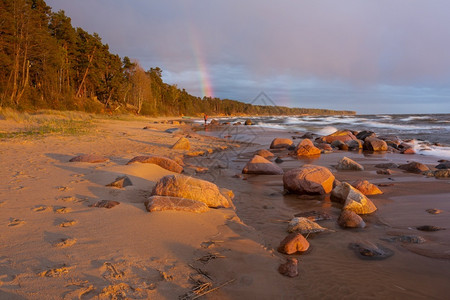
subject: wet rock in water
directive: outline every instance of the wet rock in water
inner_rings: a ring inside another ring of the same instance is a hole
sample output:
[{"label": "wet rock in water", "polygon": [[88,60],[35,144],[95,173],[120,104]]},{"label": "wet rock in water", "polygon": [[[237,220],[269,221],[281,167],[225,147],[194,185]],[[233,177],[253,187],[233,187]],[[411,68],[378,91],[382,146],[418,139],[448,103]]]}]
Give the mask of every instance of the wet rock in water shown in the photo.
[{"label": "wet rock in water", "polygon": [[390,249],[382,246],[382,245],[373,243],[368,241],[364,241],[362,242],[354,243],[350,243],[349,247],[354,250],[358,257],[362,258],[363,259],[376,260],[380,260],[385,259],[393,255],[395,253]]},{"label": "wet rock in water", "polygon": [[214,183],[207,181],[187,176],[176,174],[178,175],[168,175],[161,178],[156,184],[152,191],[151,195],[169,196],[189,199],[199,201],[204,203],[210,207],[226,207],[224,208],[232,207],[232,205],[220,192],[219,188]]},{"label": "wet rock in water", "polygon": [[140,163],[149,163],[158,165],[163,168],[176,173],[180,173],[183,171],[183,167],[173,160],[165,157],[155,156],[137,156],[130,160],[127,164],[128,165],[130,164],[139,162]]},{"label": "wet rock in water", "polygon": [[200,213],[208,211],[209,207],[205,203],[195,200],[176,197],[164,196],[155,196],[150,197],[145,203],[146,208],[149,212],[170,210],[171,211],[184,211],[189,212]]},{"label": "wet rock in water", "polygon": [[126,176],[118,176],[114,181],[109,184],[105,185],[108,186],[120,188],[126,187],[127,186],[131,186],[133,185],[130,179]]},{"label": "wet rock in water", "polygon": [[246,165],[243,169],[242,172],[244,174],[254,174],[275,175],[279,175],[283,174],[283,170],[278,166],[274,164],[268,160],[258,155],[255,155]]},{"label": "wet rock in water", "polygon": [[240,122],[236,122],[231,125],[242,125],[242,123]]},{"label": "wet rock in water", "polygon": [[247,119],[244,124],[245,125],[252,125],[253,124],[251,120],[249,119]]},{"label": "wet rock in water", "polygon": [[440,169],[442,170],[437,170],[433,172],[434,177],[439,178],[446,178],[450,177],[450,170],[448,169]]},{"label": "wet rock in water", "polygon": [[434,167],[437,169],[450,169],[450,161],[446,160],[443,161],[439,164]]},{"label": "wet rock in water", "polygon": [[388,149],[387,143],[381,139],[370,137],[371,138],[366,138],[364,143],[363,145],[363,149],[371,151],[387,151]]},{"label": "wet rock in water", "polygon": [[443,212],[443,210],[438,209],[434,209],[434,208],[432,209],[427,209],[426,211],[431,214],[439,214]]},{"label": "wet rock in water", "polygon": [[363,142],[362,142],[359,140],[349,140],[351,141],[347,141],[346,144],[348,148],[348,150],[355,150],[362,149],[363,147]]},{"label": "wet rock in water", "polygon": [[366,225],[362,218],[354,212],[349,210],[343,210],[340,215],[338,221],[338,225],[344,228],[365,228]]},{"label": "wet rock in water", "polygon": [[315,147],[311,140],[307,139],[304,139],[298,144],[294,151],[294,154],[298,156],[316,156],[321,154],[321,150],[319,148]]},{"label": "wet rock in water", "polygon": [[276,156],[271,152],[265,149],[260,149],[262,150],[258,150],[255,154],[256,155],[258,155],[264,158],[268,158]]},{"label": "wet rock in water", "polygon": [[376,138],[377,136],[375,132],[371,131],[361,131],[356,134],[357,139],[365,141],[364,140],[367,138]]},{"label": "wet rock in water", "polygon": [[372,184],[366,180],[357,180],[351,185],[354,187],[362,193],[362,194],[367,195],[372,195],[383,194],[383,193],[376,185]]},{"label": "wet rock in water", "polygon": [[333,151],[333,150],[330,144],[324,143],[318,143],[317,146],[317,148],[321,149],[325,151]]},{"label": "wet rock in water", "polygon": [[117,201],[107,200],[101,200],[89,206],[92,207],[105,208],[109,209],[114,207],[120,204],[121,203]]},{"label": "wet rock in water", "polygon": [[298,260],[295,258],[287,258],[287,259],[286,263],[280,265],[278,269],[279,273],[285,276],[290,277],[295,277],[299,275],[298,270]]},{"label": "wet rock in water", "polygon": [[406,172],[415,173],[422,173],[430,170],[427,166],[423,164],[418,162],[413,161],[407,164],[403,164],[398,167],[399,168],[406,171]]},{"label": "wet rock in water", "polygon": [[364,167],[358,163],[346,157],[343,157],[338,163],[335,169],[342,170],[362,171],[364,170]]},{"label": "wet rock in water", "polygon": [[304,194],[304,193],[323,194],[329,193],[333,187],[333,183],[335,179],[334,175],[325,167],[307,164],[299,168],[290,170],[284,174],[283,179],[284,188],[288,191],[293,193]]},{"label": "wet rock in water", "polygon": [[357,138],[351,131],[347,130],[341,130],[334,132],[334,133],[327,136],[321,138],[321,140],[327,143],[331,144],[333,141],[338,140],[343,141],[341,142],[346,142],[350,140],[356,140]]},{"label": "wet rock in water", "polygon": [[293,216],[298,217],[306,218],[310,220],[315,222],[325,220],[330,220],[331,218],[332,217],[328,214],[324,212],[321,212],[313,210],[314,211],[310,211],[298,213]]},{"label": "wet rock in water", "polygon": [[278,157],[274,160],[276,161],[274,162],[279,164],[285,162],[279,157]]},{"label": "wet rock in water", "polygon": [[277,248],[278,252],[290,255],[291,254],[298,253],[296,252],[302,253],[306,252],[309,248],[310,244],[309,243],[304,236],[300,233],[290,233],[285,239],[281,241],[279,247]]},{"label": "wet rock in water", "polygon": [[392,175],[392,171],[389,169],[380,169],[382,170],[377,170],[376,173],[382,175]]},{"label": "wet rock in water", "polygon": [[295,143],[290,139],[284,138],[276,138],[271,142],[270,149],[274,149],[287,148],[290,146],[291,146]]},{"label": "wet rock in water", "polygon": [[84,154],[86,155],[82,155],[74,157],[69,160],[69,162],[79,162],[96,163],[105,162],[109,161],[109,159],[105,157],[100,155],[90,154]]},{"label": "wet rock in water", "polygon": [[447,228],[437,227],[439,226],[428,225],[424,225],[422,226],[416,227],[417,230],[424,231],[432,232],[437,231],[444,230]]},{"label": "wet rock in water", "polygon": [[340,150],[342,150],[347,151],[348,149],[348,145],[345,143],[339,140],[336,140],[331,143],[331,146]]},{"label": "wet rock in water", "polygon": [[314,222],[307,218],[301,217],[295,217],[289,222],[288,227],[288,232],[298,232],[302,234],[319,233],[324,231],[327,230],[327,229]]},{"label": "wet rock in water", "polygon": [[391,242],[398,242],[412,244],[421,244],[426,242],[426,241],[423,237],[416,235],[399,235],[399,236],[383,238],[381,239],[383,240]]},{"label": "wet rock in water", "polygon": [[177,132],[181,130],[180,128],[168,128],[170,129],[166,129],[165,132],[168,133],[173,133]]},{"label": "wet rock in water", "polygon": [[215,119],[212,119],[209,124],[212,125],[219,125],[219,121]]},{"label": "wet rock in water", "polygon": [[338,185],[333,189],[331,194],[332,196],[332,200],[336,200],[344,204],[343,209],[346,210],[350,210],[358,214],[369,214],[375,212],[377,209],[375,205],[365,196],[361,192],[350,185],[349,183],[343,182],[342,184]]},{"label": "wet rock in water", "polygon": [[170,148],[180,150],[190,150],[190,143],[188,139],[184,137],[182,137]]},{"label": "wet rock in water", "polygon": [[413,147],[408,147],[410,148],[406,148],[400,152],[403,154],[414,154],[416,153]]},{"label": "wet rock in water", "polygon": [[314,139],[317,135],[311,132],[307,132],[300,137],[303,139]]},{"label": "wet rock in water", "polygon": [[399,165],[395,163],[379,163],[381,164],[376,164],[375,166],[376,168],[387,169],[398,168]]}]

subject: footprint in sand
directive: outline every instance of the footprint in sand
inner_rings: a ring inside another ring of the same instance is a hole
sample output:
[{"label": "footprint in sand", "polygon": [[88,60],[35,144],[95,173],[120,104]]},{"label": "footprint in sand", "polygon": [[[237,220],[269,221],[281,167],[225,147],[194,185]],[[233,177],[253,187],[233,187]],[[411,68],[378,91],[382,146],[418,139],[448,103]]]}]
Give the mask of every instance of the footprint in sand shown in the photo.
[{"label": "footprint in sand", "polygon": [[79,198],[72,196],[67,196],[63,197],[60,197],[56,199],[61,201],[68,202],[77,203],[80,202],[84,202],[88,201],[87,199],[83,198]]},{"label": "footprint in sand", "polygon": [[61,239],[57,242],[53,244],[54,247],[63,248],[69,247],[75,244],[78,241],[74,238],[69,238],[65,239]]},{"label": "footprint in sand", "polygon": [[12,227],[13,226],[19,226],[25,224],[25,221],[19,219],[13,218],[12,217],[8,225],[8,226]]},{"label": "footprint in sand", "polygon": [[72,190],[72,188],[65,186],[60,186],[56,188],[60,191],[67,191]]},{"label": "footprint in sand", "polygon": [[39,273],[37,274],[41,277],[59,277],[64,274],[68,274],[70,269],[74,268],[72,267],[66,267],[64,264],[62,267],[50,269]]},{"label": "footprint in sand", "polygon": [[70,227],[76,224],[78,222],[75,220],[67,220],[69,221],[64,221],[58,225],[61,227]]},{"label": "footprint in sand", "polygon": [[55,208],[54,211],[56,213],[61,213],[59,214],[68,213],[72,211],[72,209],[71,208],[65,207],[58,207],[60,208]]},{"label": "footprint in sand", "polygon": [[43,206],[38,206],[32,209],[32,211],[37,212],[47,212],[52,210],[53,208],[51,206],[41,205]]}]

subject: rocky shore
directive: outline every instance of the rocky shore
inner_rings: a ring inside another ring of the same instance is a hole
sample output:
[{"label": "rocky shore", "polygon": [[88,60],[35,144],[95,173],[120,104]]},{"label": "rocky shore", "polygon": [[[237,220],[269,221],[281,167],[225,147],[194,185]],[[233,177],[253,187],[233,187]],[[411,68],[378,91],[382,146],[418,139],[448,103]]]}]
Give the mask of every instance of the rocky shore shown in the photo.
[{"label": "rocky shore", "polygon": [[213,124],[206,127],[176,120],[167,122],[155,121],[110,121],[99,123],[97,132],[83,136],[48,136],[41,139],[25,138],[2,140],[0,167],[8,180],[0,192],[0,240],[2,245],[0,249],[0,298],[13,299],[51,298],[56,299],[98,298],[103,299],[193,299],[201,295],[211,299],[286,299],[336,297],[440,298],[450,292],[447,282],[450,264],[449,212],[449,161],[416,155],[409,144],[394,136],[379,136],[374,132],[339,131],[327,136],[261,129],[247,124]]}]

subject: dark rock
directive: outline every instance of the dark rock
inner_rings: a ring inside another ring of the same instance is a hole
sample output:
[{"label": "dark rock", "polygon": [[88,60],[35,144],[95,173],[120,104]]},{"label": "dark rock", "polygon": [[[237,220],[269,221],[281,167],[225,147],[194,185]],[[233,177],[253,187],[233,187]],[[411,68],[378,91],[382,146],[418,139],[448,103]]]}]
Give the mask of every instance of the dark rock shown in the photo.
[{"label": "dark rock", "polygon": [[355,252],[357,256],[363,259],[376,260],[380,260],[385,259],[393,255],[395,253],[390,249],[386,248],[378,244],[374,244],[370,242],[366,241],[362,242],[356,243],[352,243],[349,245],[351,249],[355,250]]},{"label": "dark rock", "polygon": [[389,144],[393,144],[397,146],[401,144],[403,142],[398,136],[392,135],[382,135],[384,136],[379,136],[378,138],[383,140],[387,142]]},{"label": "dark rock", "polygon": [[416,235],[402,235],[398,236],[386,238],[383,238],[381,239],[387,241],[392,242],[397,242],[413,244],[421,244],[426,242],[426,241],[423,237]]},{"label": "dark rock", "polygon": [[281,274],[288,277],[295,277],[299,275],[298,270],[298,260],[295,258],[287,258],[287,259],[286,263],[280,265],[278,270],[280,274]]},{"label": "dark rock", "polygon": [[306,133],[302,136],[300,137],[303,139],[314,139],[317,135],[313,133],[309,132]]},{"label": "dark rock", "polygon": [[275,162],[279,164],[285,162],[279,157],[278,156],[275,160]]},{"label": "dark rock", "polygon": [[446,178],[450,177],[450,169],[440,169],[442,170],[437,170],[433,172],[434,177],[439,178]]},{"label": "dark rock", "polygon": [[165,132],[168,133],[173,133],[177,132],[181,130],[180,128],[168,128],[170,129],[166,129]]},{"label": "dark rock", "polygon": [[137,156],[130,160],[127,164],[138,163],[136,162],[143,163],[149,163],[158,165],[163,168],[176,173],[180,173],[183,172],[183,167],[179,164],[173,160],[168,158],[157,156]]},{"label": "dark rock", "polygon": [[149,212],[170,210],[171,211],[182,211],[200,213],[208,211],[209,207],[205,203],[195,200],[182,198],[166,196],[159,196],[155,195],[150,197],[145,203],[146,208]]},{"label": "dark rock", "polygon": [[366,225],[362,218],[357,214],[355,212],[347,210],[343,210],[340,215],[338,221],[339,226],[340,226],[344,228],[365,228]]},{"label": "dark rock", "polygon": [[356,137],[357,139],[362,140],[364,141],[366,138],[371,137],[376,137],[376,134],[372,131],[362,131],[358,133],[357,132]]},{"label": "dark rock", "polygon": [[115,181],[111,182],[111,183],[106,185],[106,186],[110,186],[114,187],[121,188],[128,186],[132,186],[132,183],[130,179],[126,176],[120,176],[116,178]]},{"label": "dark rock", "polygon": [[84,154],[86,155],[82,155],[74,157],[69,160],[69,162],[79,162],[96,163],[105,162],[109,161],[109,159],[105,157],[100,155],[90,154]]},{"label": "dark rock", "polygon": [[317,146],[318,148],[323,150],[326,151],[333,151],[333,150],[330,144],[325,143],[321,142],[323,143],[318,143]]},{"label": "dark rock", "polygon": [[245,125],[253,125],[252,121],[249,119],[247,119],[244,124]]},{"label": "dark rock", "polygon": [[288,147],[293,145],[294,143],[291,139],[283,138],[276,138],[271,142],[270,149],[271,149],[287,148]]},{"label": "dark rock", "polygon": [[106,208],[109,209],[114,207],[120,204],[120,202],[109,200],[102,200],[100,201],[99,201],[94,204],[90,205],[90,207]]},{"label": "dark rock", "polygon": [[212,119],[209,124],[212,125],[219,125],[219,121],[215,119]]},{"label": "dark rock", "polygon": [[306,218],[310,220],[315,222],[323,220],[330,220],[331,218],[332,217],[328,214],[324,212],[321,212],[313,210],[314,211],[310,211],[298,213],[293,216],[298,217]]},{"label": "dark rock", "polygon": [[290,170],[284,174],[283,179],[284,188],[290,192],[301,194],[307,193],[305,194],[313,193],[324,194],[328,193],[332,190],[333,184],[335,178],[333,174],[325,167],[307,164],[299,168]]},{"label": "dark rock", "polygon": [[413,161],[409,163],[401,165],[397,168],[399,168],[406,171],[406,172],[415,173],[422,173],[430,170],[427,166],[423,164],[418,162]]},{"label": "dark rock", "polygon": [[427,209],[426,211],[431,214],[439,214],[443,212],[443,210],[437,209]]},{"label": "dark rock", "polygon": [[348,150],[358,150],[363,148],[363,142],[360,141],[362,140],[349,140],[351,141],[347,141],[346,144],[348,148]]},{"label": "dark rock", "polygon": [[431,225],[424,225],[422,226],[416,227],[417,230],[423,231],[427,231],[431,232],[436,231],[445,230],[445,228],[435,226]]},{"label": "dark rock", "polygon": [[394,163],[383,163],[379,164],[377,164],[374,166],[378,168],[387,169],[398,168],[398,164]]},{"label": "dark rock", "polygon": [[437,169],[450,169],[450,161],[444,161],[439,164],[434,167]]},{"label": "dark rock", "polygon": [[277,250],[278,250],[278,252],[290,255],[298,252],[302,253],[306,252],[309,248],[309,243],[304,236],[300,233],[290,233],[285,239],[281,241],[279,246]]}]

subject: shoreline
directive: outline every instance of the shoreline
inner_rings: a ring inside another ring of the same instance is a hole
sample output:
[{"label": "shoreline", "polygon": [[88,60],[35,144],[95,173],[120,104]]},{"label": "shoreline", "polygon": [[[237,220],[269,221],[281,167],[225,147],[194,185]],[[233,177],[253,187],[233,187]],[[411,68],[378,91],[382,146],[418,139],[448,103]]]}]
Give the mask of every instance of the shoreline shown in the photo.
[{"label": "shoreline", "polygon": [[[369,197],[378,206],[378,213],[364,218],[369,225],[367,230],[343,230],[336,223],[340,205],[319,196],[302,198],[297,195],[284,195],[281,175],[242,175],[241,179],[235,177],[257,149],[267,149],[273,137],[292,137],[290,132],[270,131],[248,133],[249,128],[240,125],[235,135],[251,137],[245,141],[207,137],[190,130],[191,125],[155,124],[145,121],[106,121],[98,122],[97,131],[83,136],[46,136],[41,139],[3,140],[0,165],[9,181],[0,191],[0,226],[4,229],[0,235],[0,266],[5,273],[0,279],[0,296],[13,299],[40,297],[63,298],[107,298],[114,297],[174,299],[190,291],[194,284],[190,277],[200,276],[193,267],[208,273],[215,287],[234,280],[209,295],[210,299],[275,298],[314,298],[330,296],[379,297],[440,297],[450,292],[446,283],[449,273],[450,259],[442,259],[450,244],[445,230],[421,234],[430,242],[417,247],[385,242],[380,239],[398,231],[405,233],[412,232],[411,227],[428,224],[449,228],[448,179],[436,179],[397,170],[390,176],[376,174],[375,164],[389,161],[402,162],[416,159],[420,155],[375,154],[341,151],[321,155],[319,159],[293,159],[280,150],[276,154],[283,157],[282,169],[289,170],[308,162],[329,167],[340,181],[352,181],[361,177],[377,184],[395,184],[382,187],[384,194]],[[156,181],[162,176],[173,173],[152,164],[126,164],[133,156],[151,154],[184,160],[185,174],[207,180],[233,191],[236,209],[214,209],[202,214],[179,212],[146,212],[144,204]],[[295,213],[312,209],[327,212],[334,218],[320,224],[335,231],[310,237],[311,251],[298,256],[300,277],[288,278],[279,274],[276,270],[286,257],[275,250],[286,234],[286,224]],[[348,247],[348,243],[367,238],[394,250],[394,256],[384,261],[361,261]],[[338,171],[332,168],[342,156],[348,156],[367,167],[364,172]],[[109,162],[93,164],[68,162],[71,157],[88,153],[108,156]],[[104,186],[123,174],[129,176],[134,186],[119,189]],[[179,138],[187,136],[192,145],[189,151],[169,149]],[[121,204],[111,209],[88,207],[99,200],[115,200]],[[54,245],[61,239],[76,239],[73,245],[61,248]],[[445,211],[435,216],[426,213],[425,209],[434,207]],[[371,282],[368,286],[347,280],[357,275],[360,281]],[[72,220],[76,222],[72,227],[60,227],[61,222]],[[205,263],[198,259],[212,254],[217,257]],[[52,276],[38,275],[53,269],[61,269]],[[64,215],[55,211],[62,207],[71,208]],[[427,156],[424,161],[431,166],[437,161]],[[198,153],[204,151],[204,156],[186,156],[187,152]],[[165,129],[180,127],[178,132],[166,133]],[[15,218],[24,222],[10,227]],[[209,133],[216,136],[224,131],[220,129]]]}]

